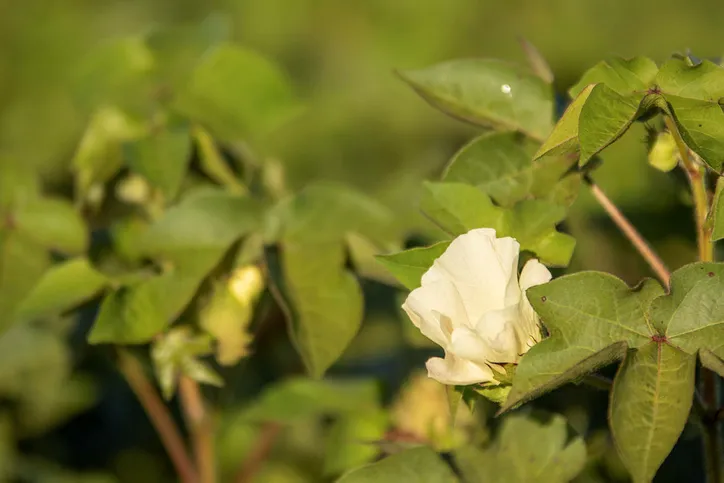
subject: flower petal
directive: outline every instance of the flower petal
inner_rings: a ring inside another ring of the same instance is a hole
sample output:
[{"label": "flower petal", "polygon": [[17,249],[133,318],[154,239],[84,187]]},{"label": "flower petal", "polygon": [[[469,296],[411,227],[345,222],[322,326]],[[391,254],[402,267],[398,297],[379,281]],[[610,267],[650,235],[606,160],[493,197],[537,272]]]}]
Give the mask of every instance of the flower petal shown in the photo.
[{"label": "flower petal", "polygon": [[412,291],[407,298],[402,306],[414,325],[419,328],[422,334],[445,349],[448,349],[453,323],[469,324],[466,312],[455,287],[449,280],[440,278],[433,283],[429,283]]},{"label": "flower petal", "polygon": [[[519,322],[516,327],[521,344],[520,348],[521,354],[526,353],[530,348],[541,340],[540,319],[528,300],[527,296],[523,295],[519,304]],[[549,282],[552,277],[547,268],[536,259],[531,259],[526,264],[521,272],[520,281],[521,290],[524,292],[530,287]]]},{"label": "flower petal", "polygon": [[484,345],[488,347],[486,357],[488,361],[498,363],[513,363],[518,361],[520,343],[516,328],[518,321],[519,313],[518,306],[514,305],[501,310],[491,311],[486,313],[480,318],[475,327],[475,332]]},{"label": "flower petal", "polygon": [[519,285],[522,291],[524,291],[533,286],[540,285],[548,282],[551,280],[552,276],[548,269],[536,259],[531,259],[526,263],[521,272]]},{"label": "flower petal", "polygon": [[477,321],[486,311],[504,309],[506,291],[509,281],[515,274],[513,259],[517,262],[518,243],[513,238],[501,243],[502,254],[498,254],[495,230],[484,228],[473,230],[456,238],[441,257],[435,261],[432,268],[422,278],[423,286],[431,281],[446,278],[454,284],[458,291],[467,313],[469,322]]},{"label": "flower petal", "polygon": [[491,369],[486,365],[479,365],[467,360],[456,357],[450,353],[446,353],[445,359],[439,358],[432,358],[427,361],[426,366],[428,370],[428,376],[444,384],[451,385],[466,385],[493,381],[493,374]]}]

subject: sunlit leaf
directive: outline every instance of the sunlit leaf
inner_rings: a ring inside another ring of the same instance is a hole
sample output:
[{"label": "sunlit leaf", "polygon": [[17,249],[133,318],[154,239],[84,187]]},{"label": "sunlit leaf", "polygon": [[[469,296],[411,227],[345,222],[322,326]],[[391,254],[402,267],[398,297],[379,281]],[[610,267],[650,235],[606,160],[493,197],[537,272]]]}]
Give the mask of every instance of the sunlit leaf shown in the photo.
[{"label": "sunlit leaf", "polygon": [[547,155],[562,154],[568,153],[574,151],[578,148],[579,122],[581,111],[595,85],[593,84],[585,87],[575,98],[567,108],[549,136],[534,155],[533,158],[537,159]]},{"label": "sunlit leaf", "polygon": [[378,256],[377,260],[399,280],[407,289],[412,290],[420,286],[422,276],[432,265],[435,259],[442,255],[451,242],[440,242],[429,247],[419,247],[392,254]]},{"label": "sunlit leaf", "polygon": [[45,198],[39,198],[19,205],[13,213],[14,221],[17,230],[26,238],[33,241],[42,246],[70,254],[78,254],[86,251],[89,241],[89,235],[84,220],[69,202],[61,199]]},{"label": "sunlit leaf", "polygon": [[484,59],[471,59],[450,61],[420,70],[400,72],[400,76],[418,92],[431,105],[456,118],[479,125],[500,129],[520,131],[536,139],[542,139],[548,135],[552,126],[553,106],[552,88],[547,83],[526,69],[503,61]]},{"label": "sunlit leaf", "polygon": [[635,57],[630,59],[616,58],[600,62],[586,72],[575,86],[569,90],[569,94],[574,98],[590,84],[602,83],[612,90],[622,95],[631,93],[635,91],[643,91],[647,89],[657,76],[658,68],[654,61],[645,57]]},{"label": "sunlit leaf", "polygon": [[351,471],[340,478],[336,483],[395,483],[403,481],[414,481],[418,483],[455,483],[459,481],[453,472],[434,451],[426,447],[411,449],[395,454],[375,463]]}]

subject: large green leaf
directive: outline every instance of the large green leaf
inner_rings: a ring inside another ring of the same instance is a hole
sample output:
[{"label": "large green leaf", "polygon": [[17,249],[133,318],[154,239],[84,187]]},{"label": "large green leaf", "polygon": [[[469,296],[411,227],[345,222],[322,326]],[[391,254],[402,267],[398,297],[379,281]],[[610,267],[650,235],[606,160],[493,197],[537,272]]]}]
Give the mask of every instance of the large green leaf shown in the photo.
[{"label": "large green leaf", "polygon": [[278,266],[273,258],[268,257],[268,265],[274,281],[276,297],[285,309],[291,337],[309,373],[318,378],[339,358],[358,331],[362,320],[363,297],[355,276],[346,269],[346,238],[349,233],[357,233],[380,243],[390,239],[391,215],[383,206],[353,191],[337,185],[320,184],[310,186],[291,199],[285,208],[280,236],[281,247],[280,262]]},{"label": "large green leaf", "polygon": [[431,246],[414,248],[400,252],[387,255],[382,255],[377,258],[381,264],[385,266],[407,289],[412,290],[420,286],[422,276],[432,265],[435,259],[441,256],[450,244],[450,242],[440,242]]},{"label": "large green leaf", "polygon": [[653,299],[664,292],[656,281],[648,280],[633,291],[621,280],[608,274],[596,272],[580,272],[561,277],[549,283],[529,288],[526,295],[551,335],[530,349],[520,361],[513,382],[513,388],[501,410],[506,410],[616,360],[622,356],[626,347],[637,348],[648,343],[654,331],[645,318],[645,311]]},{"label": "large green leaf", "polygon": [[160,219],[150,226],[143,236],[143,249],[146,254],[154,256],[161,256],[171,259],[185,259],[190,250],[226,248],[236,240],[260,227],[262,215],[262,208],[258,202],[250,198],[216,189],[204,189],[190,194],[179,203],[166,211]]},{"label": "large green leaf", "polygon": [[654,61],[645,57],[636,57],[631,59],[615,58],[600,62],[586,72],[578,83],[569,89],[569,94],[574,98],[588,86],[594,84],[602,83],[619,94],[626,94],[635,91],[645,91],[656,77],[658,69]]},{"label": "large green leaf", "polygon": [[692,66],[682,59],[671,59],[662,65],[656,77],[656,84],[663,93],[689,98],[716,102],[724,96],[724,68],[704,59],[700,64]]},{"label": "large green leaf", "polygon": [[586,462],[586,447],[584,441],[578,437],[568,442],[568,429],[565,419],[559,416],[554,416],[546,423],[541,423],[522,415],[511,415],[504,420],[499,434],[492,445],[482,450],[470,446],[461,448],[455,452],[455,459],[466,482],[472,483],[483,482],[532,483],[545,481],[547,483],[568,483],[580,473]]},{"label": "large green leaf", "polygon": [[158,188],[164,195],[166,200],[172,200],[178,191],[185,175],[191,156],[191,145],[189,127],[185,124],[175,124],[160,127],[154,130],[147,136],[129,144],[126,148],[126,159],[131,169],[141,175],[153,186]]},{"label": "large green leaf", "polygon": [[15,317],[22,320],[34,319],[43,316],[56,314],[72,308],[98,295],[101,290],[109,284],[108,278],[93,268],[86,258],[75,258],[54,266],[47,271],[28,295],[22,301],[17,309]]},{"label": "large green leaf", "polygon": [[506,209],[495,206],[487,195],[473,186],[457,183],[426,183],[421,205],[424,212],[450,234],[457,236],[472,229],[486,227],[496,229],[498,237],[510,236],[517,239],[522,249],[534,252],[544,263],[563,266],[568,264],[576,241],[568,235],[556,231],[555,226],[565,218],[565,209],[557,204],[543,200],[525,200],[518,203],[512,208]]},{"label": "large green leaf", "polygon": [[615,442],[623,461],[637,483],[650,482],[661,464],[673,448],[685,426],[691,408],[694,391],[696,357],[685,353],[666,343],[652,341],[635,351],[631,351],[620,368],[613,387],[609,409],[611,427]]},{"label": "large green leaf", "polygon": [[536,139],[544,139],[549,133],[552,126],[553,106],[552,87],[527,69],[503,61],[484,59],[470,59],[445,62],[422,70],[400,72],[401,77],[417,91],[431,105],[456,118],[476,124],[499,129],[520,131]]},{"label": "large green leaf", "polygon": [[350,472],[338,479],[336,483],[393,483],[404,482],[427,483],[454,483],[459,481],[453,472],[431,448],[421,447],[407,450],[388,457],[376,463],[365,466]]},{"label": "large green leaf", "polygon": [[724,334],[721,329],[724,324],[724,306],[721,302],[721,295],[724,288],[724,264],[716,263],[695,263],[683,267],[672,274],[670,295],[656,300],[652,303],[650,310],[650,319],[671,344],[693,356],[702,349],[706,349],[724,359]]},{"label": "large green leaf", "polygon": [[220,44],[205,55],[176,99],[176,108],[191,120],[199,122],[206,126],[217,136],[227,140],[237,140],[246,136],[265,132],[299,112],[300,106],[286,77],[277,66],[256,52],[237,45],[229,44]]},{"label": "large green leaf", "polygon": [[574,151],[578,148],[579,122],[581,111],[585,104],[595,85],[592,84],[585,87],[575,98],[567,108],[558,122],[550,135],[533,156],[534,160],[547,155],[564,154]]}]

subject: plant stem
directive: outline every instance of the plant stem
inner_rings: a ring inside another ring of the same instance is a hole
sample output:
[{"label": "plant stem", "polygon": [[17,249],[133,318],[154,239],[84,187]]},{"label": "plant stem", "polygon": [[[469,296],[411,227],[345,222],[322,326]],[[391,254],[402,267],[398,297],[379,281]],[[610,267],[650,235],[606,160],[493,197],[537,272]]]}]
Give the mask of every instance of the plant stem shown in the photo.
[{"label": "plant stem", "polygon": [[[714,254],[711,227],[706,223],[710,208],[710,202],[706,184],[706,170],[700,163],[696,161],[682,138],[674,121],[667,114],[664,118],[667,127],[676,142],[682,166],[688,178],[692,192],[694,204],[694,215],[696,220],[699,261],[704,262],[714,261]],[[714,417],[706,421],[704,432],[704,449],[705,453],[707,481],[711,483],[722,483],[722,449],[719,423]],[[717,376],[714,372],[702,367],[700,375],[703,401],[708,411],[714,411],[719,405],[719,381]]]},{"label": "plant stem", "polygon": [[216,463],[214,445],[214,427],[213,422],[206,410],[203,398],[197,382],[186,376],[181,376],[179,383],[179,393],[187,425],[191,434],[192,438],[196,463],[199,473],[199,483],[216,483]]},{"label": "plant stem", "polygon": [[666,288],[669,286],[670,278],[670,273],[661,259],[649,245],[643,237],[617,207],[607,196],[602,190],[590,177],[586,176],[584,179],[589,186],[594,197],[607,213],[616,225],[634,246],[656,274]]},{"label": "plant stem", "polygon": [[274,422],[268,422],[262,429],[254,447],[245,459],[241,466],[239,471],[234,479],[235,483],[252,483],[255,477],[270,453],[276,440],[282,429],[282,425]]},{"label": "plant stem", "polygon": [[140,362],[132,355],[123,349],[119,349],[117,363],[119,371],[124,377],[145,411],[155,429],[171,460],[181,481],[185,483],[198,483],[197,474],[180,432],[177,426],[154,386],[148,379]]}]

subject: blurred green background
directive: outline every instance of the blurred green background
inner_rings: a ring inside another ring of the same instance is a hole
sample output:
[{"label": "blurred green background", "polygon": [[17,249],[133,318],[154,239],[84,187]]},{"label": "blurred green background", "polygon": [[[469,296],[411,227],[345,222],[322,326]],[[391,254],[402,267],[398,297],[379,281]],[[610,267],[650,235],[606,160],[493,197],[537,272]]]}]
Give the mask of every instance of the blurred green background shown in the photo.
[{"label": "blurred green background", "polygon": [[[420,180],[437,177],[452,154],[477,132],[432,110],[394,76],[394,69],[417,68],[452,58],[479,56],[525,61],[516,38],[524,35],[546,57],[556,76],[555,86],[563,93],[589,66],[610,55],[647,55],[660,62],[676,51],[688,50],[700,57],[717,57],[724,52],[724,3],[718,0],[681,2],[671,0],[611,2],[569,0],[496,2],[483,0],[367,0],[356,2],[337,0],[116,0],[0,0],[0,163],[34,166],[48,186],[65,186],[71,177],[68,165],[87,121],[73,101],[71,89],[81,61],[103,41],[144,33],[157,26],[197,24],[213,14],[225,17],[234,40],[257,50],[282,65],[308,108],[259,148],[264,157],[280,160],[294,189],[314,180],[331,179],[354,185],[389,206],[410,235],[435,236],[426,220],[416,211]],[[12,433],[17,421],[0,420],[0,433],[6,433],[0,461],[24,457],[25,481],[81,481],[80,471],[92,481],[172,481],[163,453],[141,410],[111,367],[82,343],[82,337],[71,331],[60,334],[7,334],[0,339],[0,393],[4,399],[23,391],[17,382],[35,373],[34,389],[23,400],[57,397],[54,385],[76,384],[47,421],[31,411],[29,418],[41,427]],[[655,171],[647,165],[643,126],[636,126],[624,139],[603,154],[604,164],[593,177],[652,242],[672,269],[696,258],[690,209],[683,180]],[[600,269],[610,271],[632,283],[651,274],[587,194],[582,192],[565,227],[579,240],[571,269]],[[363,330],[347,356],[364,369],[370,360],[382,360],[402,343],[399,329],[390,336],[389,325],[399,326],[392,295],[379,286],[367,286],[369,311]],[[218,397],[222,402],[259,382],[247,373]],[[292,472],[265,481],[314,481]],[[311,465],[323,447],[294,457]],[[393,379],[415,365],[408,357]],[[224,449],[223,457],[233,460],[237,445]],[[87,476],[88,471],[101,471],[100,477]]]}]

